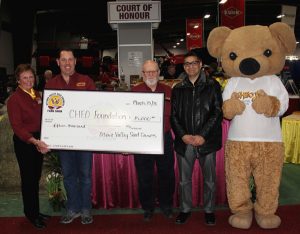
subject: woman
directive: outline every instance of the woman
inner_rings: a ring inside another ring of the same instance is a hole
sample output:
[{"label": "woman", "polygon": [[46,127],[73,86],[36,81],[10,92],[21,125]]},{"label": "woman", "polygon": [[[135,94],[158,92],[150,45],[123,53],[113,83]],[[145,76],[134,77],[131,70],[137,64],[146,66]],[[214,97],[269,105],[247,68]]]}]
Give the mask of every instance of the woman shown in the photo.
[{"label": "woman", "polygon": [[8,100],[7,105],[9,120],[14,133],[13,139],[15,152],[20,170],[24,214],[35,227],[40,229],[46,227],[46,225],[44,221],[50,218],[50,216],[39,213],[39,183],[41,175],[43,160],[43,154],[47,153],[49,150],[47,146],[44,142],[39,140],[40,130],[41,110],[42,104],[39,92],[34,90],[33,87],[35,83],[35,72],[29,64],[21,64],[15,69],[15,74],[18,85],[16,91],[12,94]]}]

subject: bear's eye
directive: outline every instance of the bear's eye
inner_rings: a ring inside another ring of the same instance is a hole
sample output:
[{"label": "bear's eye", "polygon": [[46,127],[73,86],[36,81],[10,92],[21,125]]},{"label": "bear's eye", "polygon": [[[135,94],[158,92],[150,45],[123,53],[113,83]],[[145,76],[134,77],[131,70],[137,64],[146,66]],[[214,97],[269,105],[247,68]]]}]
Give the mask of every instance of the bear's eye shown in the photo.
[{"label": "bear's eye", "polygon": [[235,60],[237,57],[237,55],[233,52],[232,51],[229,55],[229,56],[231,60]]},{"label": "bear's eye", "polygon": [[266,49],[264,52],[264,56],[269,57],[272,55],[272,51],[270,49]]}]

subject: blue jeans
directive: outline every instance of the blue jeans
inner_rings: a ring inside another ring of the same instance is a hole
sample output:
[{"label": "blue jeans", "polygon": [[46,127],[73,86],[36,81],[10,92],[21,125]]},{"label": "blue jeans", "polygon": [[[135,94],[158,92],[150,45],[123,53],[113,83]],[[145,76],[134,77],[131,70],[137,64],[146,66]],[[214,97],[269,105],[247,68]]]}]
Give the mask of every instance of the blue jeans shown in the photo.
[{"label": "blue jeans", "polygon": [[92,152],[74,151],[60,151],[58,152],[63,174],[64,180],[64,185],[66,190],[67,196],[67,202],[66,207],[68,211],[78,212],[90,210],[92,207],[91,194],[92,180],[91,182],[92,159]]}]

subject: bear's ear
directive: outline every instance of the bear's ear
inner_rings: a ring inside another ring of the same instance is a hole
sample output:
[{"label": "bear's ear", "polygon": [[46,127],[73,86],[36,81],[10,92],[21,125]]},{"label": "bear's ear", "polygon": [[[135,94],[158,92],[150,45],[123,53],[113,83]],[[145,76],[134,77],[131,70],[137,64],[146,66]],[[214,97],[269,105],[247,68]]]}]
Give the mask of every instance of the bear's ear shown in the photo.
[{"label": "bear's ear", "polygon": [[296,41],[295,36],[292,30],[288,24],[280,22],[277,22],[270,25],[269,28],[273,37],[278,41],[279,45],[282,49],[285,54],[289,54],[293,53],[296,48]]},{"label": "bear's ear", "polygon": [[210,55],[216,58],[218,58],[221,56],[221,52],[223,47],[224,42],[230,33],[231,31],[231,29],[227,27],[221,26],[222,27],[217,27],[212,30],[209,35],[207,41],[207,48]]}]

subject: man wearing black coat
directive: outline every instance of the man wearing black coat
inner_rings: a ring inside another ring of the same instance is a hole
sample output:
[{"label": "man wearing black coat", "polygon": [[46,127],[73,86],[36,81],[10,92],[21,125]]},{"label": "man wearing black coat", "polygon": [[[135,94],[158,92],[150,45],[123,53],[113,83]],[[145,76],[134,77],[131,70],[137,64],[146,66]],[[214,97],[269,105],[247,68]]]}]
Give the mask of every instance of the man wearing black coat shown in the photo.
[{"label": "man wearing black coat", "polygon": [[175,140],[174,144],[178,162],[180,179],[180,213],[175,220],[177,224],[184,224],[191,215],[192,203],[192,176],[195,160],[198,159],[200,164],[204,180],[204,200],[205,222],[208,225],[215,225],[215,217],[214,213],[215,207],[216,175],[215,166],[216,168],[216,151],[221,148],[222,140],[222,98],[221,89],[219,83],[213,79],[207,77],[201,69],[202,65],[201,59],[194,52],[190,52],[185,55],[184,62],[184,69],[186,73],[184,80],[176,85],[172,90],[171,117],[171,122],[172,128],[175,134]]}]

